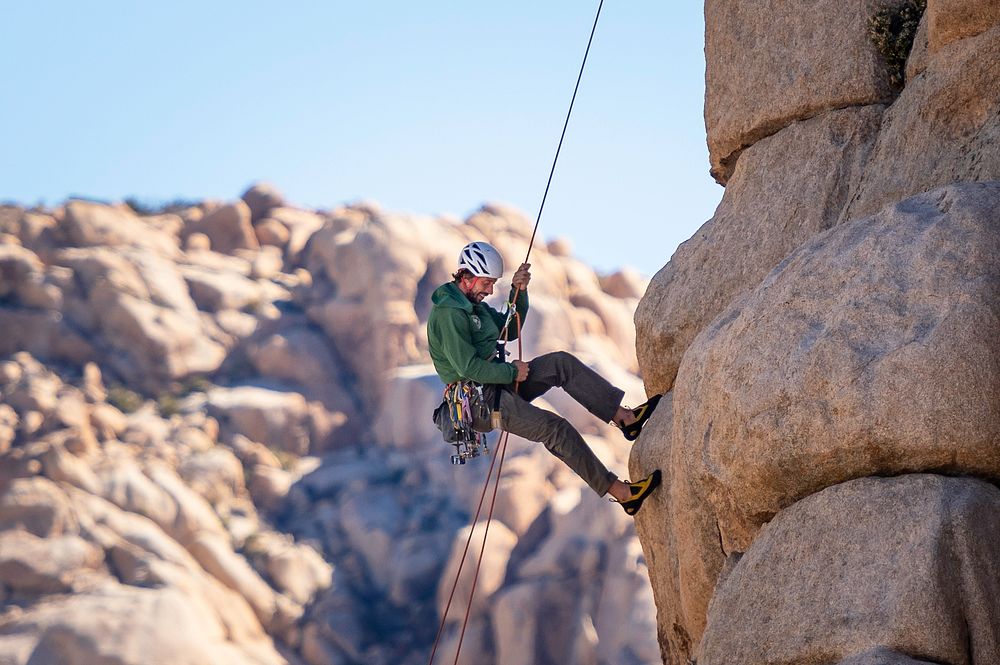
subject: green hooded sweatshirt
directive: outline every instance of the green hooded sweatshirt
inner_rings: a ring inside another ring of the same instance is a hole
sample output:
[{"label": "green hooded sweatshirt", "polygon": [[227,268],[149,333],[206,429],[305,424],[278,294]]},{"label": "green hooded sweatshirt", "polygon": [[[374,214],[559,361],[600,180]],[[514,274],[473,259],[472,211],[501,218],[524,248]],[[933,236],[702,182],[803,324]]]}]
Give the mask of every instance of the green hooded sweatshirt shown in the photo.
[{"label": "green hooded sweatshirt", "polygon": [[[437,288],[432,296],[433,305],[428,319],[427,328],[430,355],[438,375],[444,383],[449,384],[459,380],[470,380],[483,384],[509,384],[514,382],[517,372],[513,364],[493,361],[497,345],[506,316],[484,303],[473,304],[462,292],[455,283],[449,282]],[[526,291],[520,291],[515,307],[523,323],[528,309],[528,299]],[[513,318],[509,324],[508,341],[517,337],[517,322]]]}]

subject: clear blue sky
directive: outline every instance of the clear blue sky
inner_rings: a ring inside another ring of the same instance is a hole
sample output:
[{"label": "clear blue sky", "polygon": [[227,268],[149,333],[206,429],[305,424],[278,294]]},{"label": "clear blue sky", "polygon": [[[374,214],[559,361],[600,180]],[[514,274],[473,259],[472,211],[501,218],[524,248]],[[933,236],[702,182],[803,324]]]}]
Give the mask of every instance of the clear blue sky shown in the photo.
[{"label": "clear blue sky", "polygon": [[[507,202],[535,217],[597,4],[583,0],[285,2],[40,2],[7,3],[0,49],[0,139],[0,199],[53,205],[74,194],[117,200],[130,196],[153,202],[172,199],[235,198],[254,180],[270,180],[296,204],[321,208],[366,198],[395,211],[465,216],[485,201]],[[709,178],[703,119],[703,21],[701,3],[654,0],[606,0],[541,226],[541,237],[569,236],[579,257],[605,271],[629,264],[651,275],[712,213],[723,191]]]}]

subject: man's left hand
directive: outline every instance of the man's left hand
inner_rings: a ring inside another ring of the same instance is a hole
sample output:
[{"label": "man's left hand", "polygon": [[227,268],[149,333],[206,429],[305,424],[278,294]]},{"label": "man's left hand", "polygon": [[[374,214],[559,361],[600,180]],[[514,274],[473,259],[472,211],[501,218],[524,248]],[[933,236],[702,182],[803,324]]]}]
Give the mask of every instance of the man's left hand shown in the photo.
[{"label": "man's left hand", "polygon": [[522,290],[526,290],[531,278],[530,269],[530,263],[523,263],[514,274],[512,278],[512,282],[513,286]]}]

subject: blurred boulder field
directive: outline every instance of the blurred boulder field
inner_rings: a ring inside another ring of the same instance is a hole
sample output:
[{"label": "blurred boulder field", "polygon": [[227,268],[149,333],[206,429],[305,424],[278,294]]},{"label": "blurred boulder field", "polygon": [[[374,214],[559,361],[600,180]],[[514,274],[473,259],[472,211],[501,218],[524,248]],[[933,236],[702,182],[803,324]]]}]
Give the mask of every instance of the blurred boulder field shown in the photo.
[{"label": "blurred boulder field", "polygon": [[[369,202],[324,211],[299,209],[263,182],[235,201],[198,201],[155,206],[72,200],[52,209],[0,206],[0,639],[0,662],[14,664],[413,664],[426,662],[490,458],[455,467],[429,416],[443,390],[426,357],[425,325],[433,289],[450,278],[461,246],[485,238],[508,256],[525,255],[531,223],[515,210],[489,203],[464,221],[390,213]],[[659,662],[653,597],[632,520],[597,496],[538,444],[512,439],[463,660],[476,663]],[[620,384],[634,404],[644,400],[630,321],[646,281],[631,271],[601,276],[572,256],[567,241],[556,241],[533,250],[532,311],[523,330],[527,356],[569,349]],[[572,406],[565,393],[546,395],[576,424],[607,463],[624,475],[628,448],[616,430]],[[464,607],[450,614],[439,655],[451,660]],[[470,585],[466,564],[459,588]]]}]

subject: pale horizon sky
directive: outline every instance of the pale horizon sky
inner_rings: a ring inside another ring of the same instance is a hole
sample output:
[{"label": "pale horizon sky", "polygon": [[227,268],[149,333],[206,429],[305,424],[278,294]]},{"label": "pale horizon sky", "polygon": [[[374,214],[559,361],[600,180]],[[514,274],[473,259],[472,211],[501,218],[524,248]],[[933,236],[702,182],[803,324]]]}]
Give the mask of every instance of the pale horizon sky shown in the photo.
[{"label": "pale horizon sky", "polygon": [[[5,34],[0,43],[4,104],[0,105],[0,201],[54,205],[73,195],[112,200],[235,199],[255,180],[271,181],[294,205],[328,209],[352,201],[371,200],[396,213],[467,215],[488,200],[513,205],[535,219],[598,2],[571,1],[484,3],[432,0],[421,4],[392,1],[306,3],[220,2],[135,3],[117,0],[86,5],[62,1],[13,4],[5,8]],[[702,4],[606,0],[539,231],[541,238],[569,237],[577,256],[605,272],[627,264],[650,276],[712,215],[723,191],[709,176],[702,111],[704,88]]]}]

